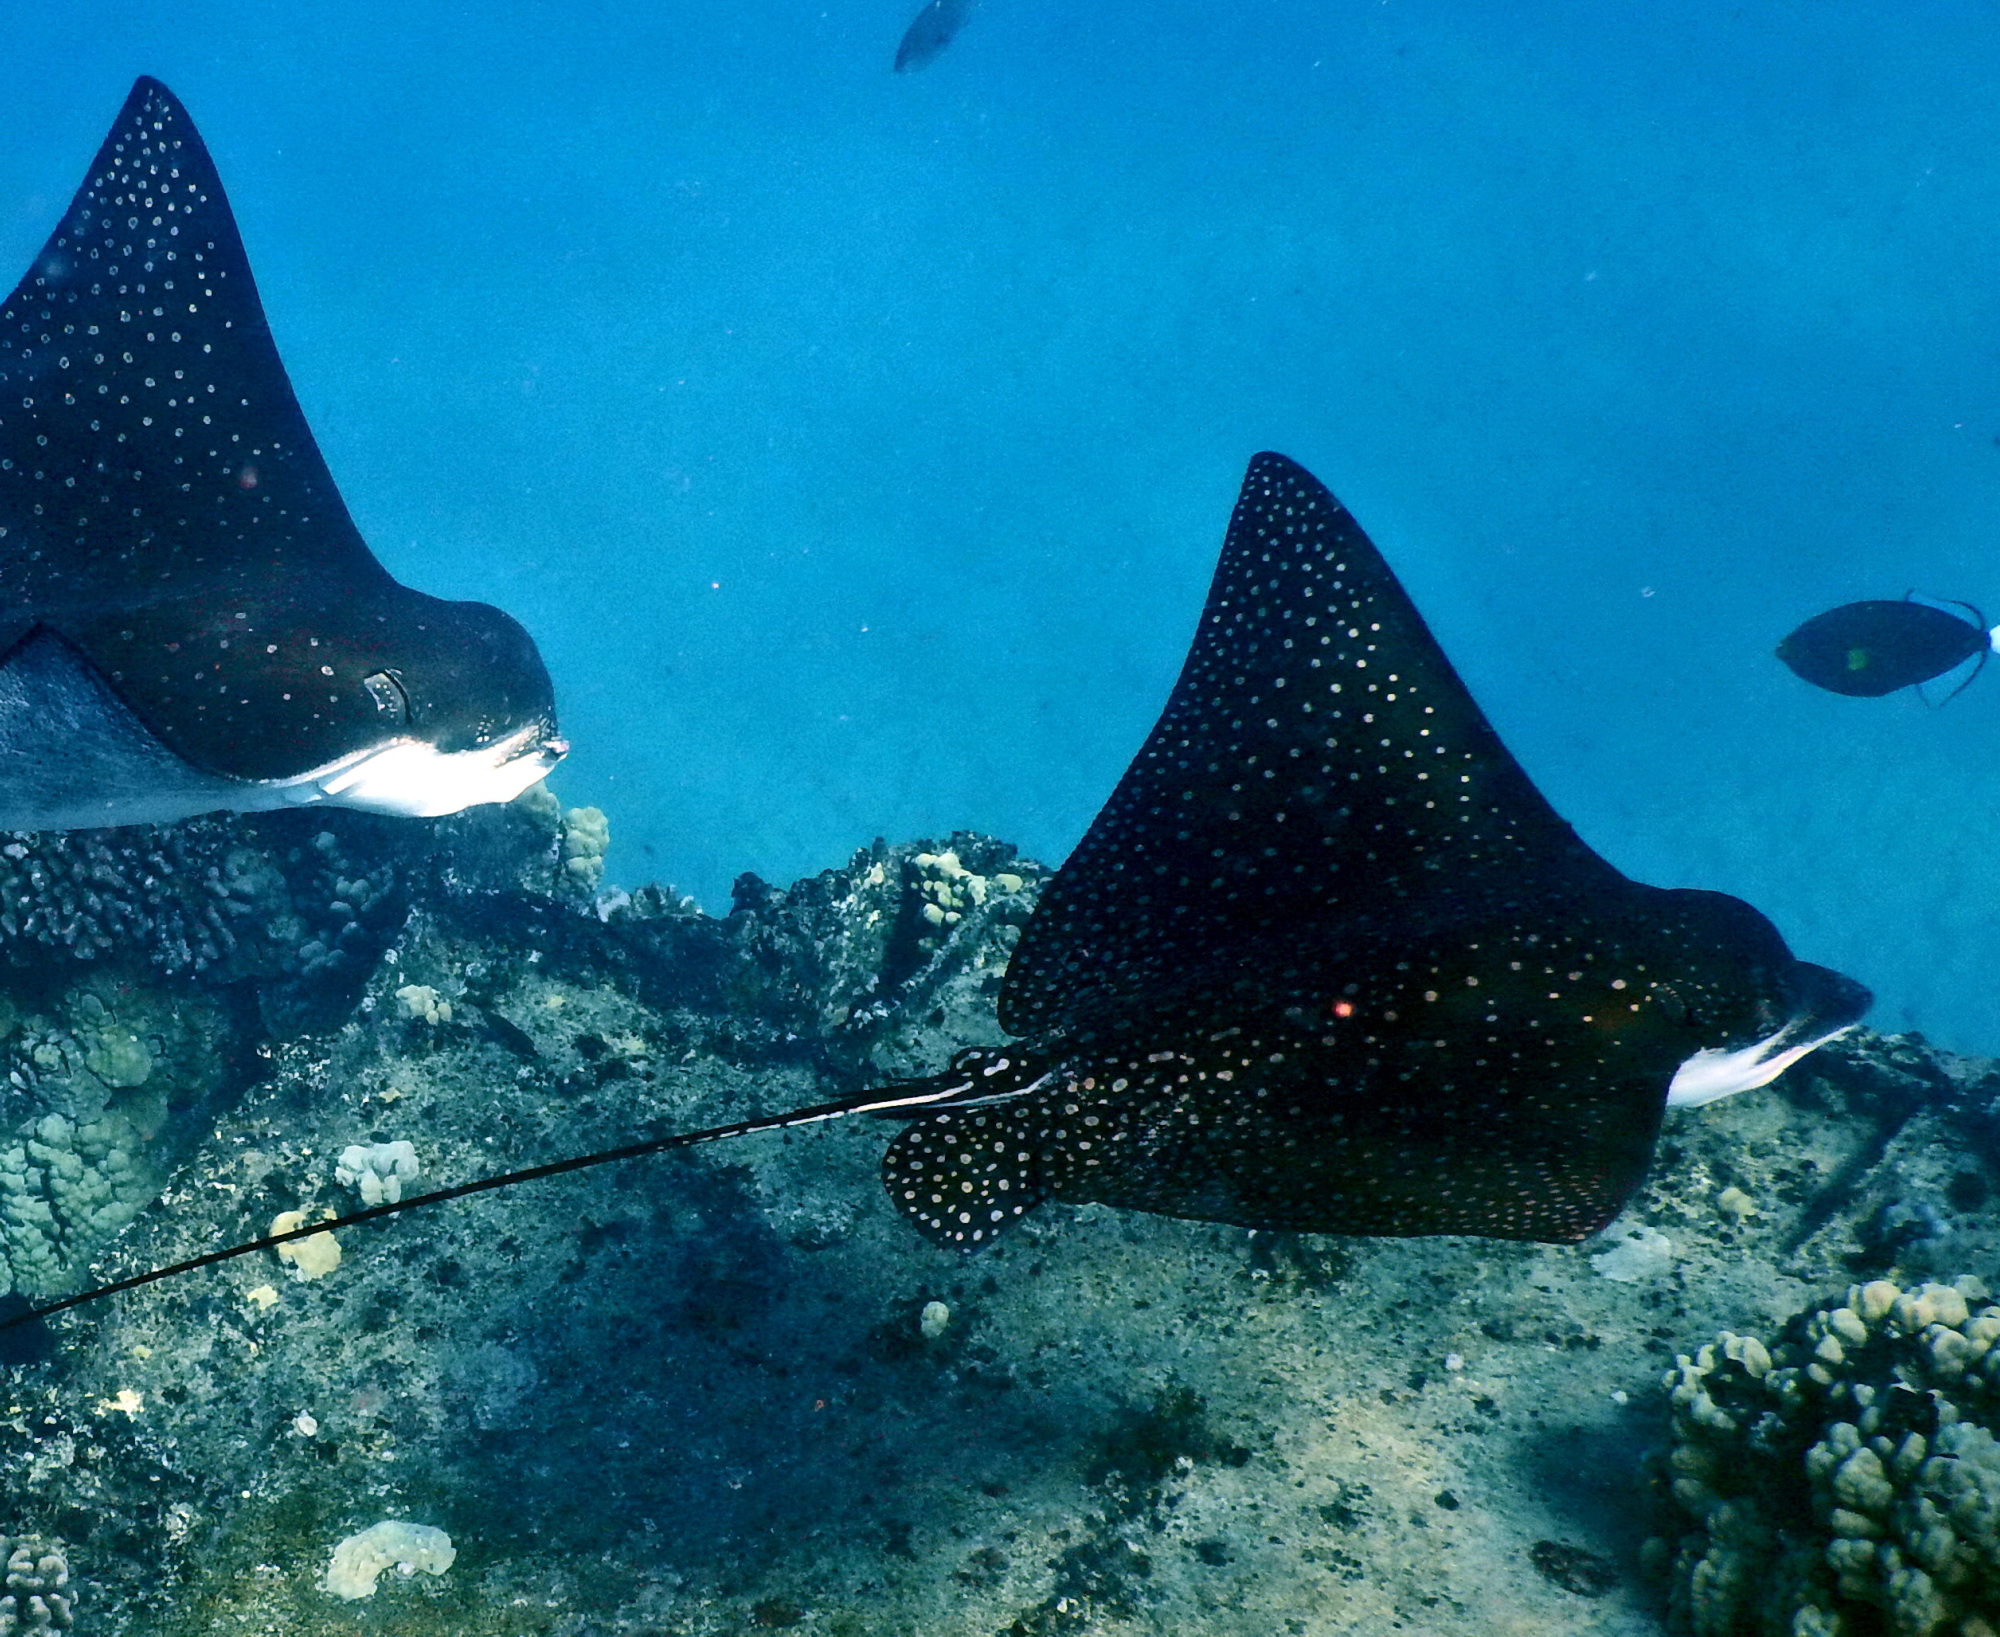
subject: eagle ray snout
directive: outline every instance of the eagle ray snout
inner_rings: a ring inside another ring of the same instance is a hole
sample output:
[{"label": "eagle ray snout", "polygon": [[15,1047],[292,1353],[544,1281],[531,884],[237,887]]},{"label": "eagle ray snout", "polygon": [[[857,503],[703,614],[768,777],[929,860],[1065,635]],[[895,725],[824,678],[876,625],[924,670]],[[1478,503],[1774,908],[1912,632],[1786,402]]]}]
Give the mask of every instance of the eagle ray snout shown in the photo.
[{"label": "eagle ray snout", "polygon": [[1764,1086],[1809,1052],[1854,1028],[1872,1003],[1873,996],[1865,987],[1837,971],[1800,961],[1790,973],[1795,990],[1790,1019],[1776,1032],[1749,1045],[1735,1048],[1705,1048],[1681,1063],[1668,1089],[1667,1107],[1697,1107],[1736,1093]]}]

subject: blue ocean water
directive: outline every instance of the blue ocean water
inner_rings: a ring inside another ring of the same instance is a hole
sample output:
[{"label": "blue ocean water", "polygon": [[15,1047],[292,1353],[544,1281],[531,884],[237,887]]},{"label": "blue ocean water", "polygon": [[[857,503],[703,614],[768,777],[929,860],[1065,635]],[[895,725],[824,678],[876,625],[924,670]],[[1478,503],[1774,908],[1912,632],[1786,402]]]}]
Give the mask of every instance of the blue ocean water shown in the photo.
[{"label": "blue ocean water", "polygon": [[1873,984],[1879,1025],[2000,1049],[2000,874],[1988,839],[2000,804],[2000,679],[1942,709],[1814,695],[1769,657],[1785,630],[1833,602],[1916,589],[2000,605],[2000,113],[1990,6],[1762,0],[1741,6],[1160,0],[992,0],[923,74],[888,71],[912,0],[719,6],[78,4],[11,15],[0,78],[0,262],[27,265],[136,73],[158,74],[188,103],[221,167],[292,379],[357,520],[391,570],[423,590],[502,603],[540,639],[576,750],[557,788],[611,812],[618,880],[669,879],[719,908],[739,870],[781,881],[839,861],[868,838],[986,829],[1054,861],[1075,841],[1154,718],[1187,644],[1244,460],[1266,446],[1303,460],[1358,512],[1530,773],[1594,846],[1641,879],[1737,891],[1776,918],[1799,951]]}]

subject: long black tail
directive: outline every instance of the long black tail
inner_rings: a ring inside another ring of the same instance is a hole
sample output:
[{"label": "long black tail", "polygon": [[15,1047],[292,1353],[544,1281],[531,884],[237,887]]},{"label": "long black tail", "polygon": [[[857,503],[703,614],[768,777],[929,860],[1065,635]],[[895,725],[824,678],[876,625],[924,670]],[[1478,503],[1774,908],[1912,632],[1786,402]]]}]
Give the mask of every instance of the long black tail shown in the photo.
[{"label": "long black tail", "polygon": [[965,1073],[955,1071],[917,1082],[865,1092],[839,1100],[786,1112],[632,1143],[612,1149],[538,1165],[423,1193],[217,1250],[105,1284],[53,1302],[28,1307],[0,1318],[0,1331],[41,1319],[100,1299],[326,1232],[372,1222],[432,1205],[599,1166],[731,1138],[813,1124],[857,1114],[893,1115],[903,1111],[920,1112],[931,1104],[964,1099],[972,1088]]}]

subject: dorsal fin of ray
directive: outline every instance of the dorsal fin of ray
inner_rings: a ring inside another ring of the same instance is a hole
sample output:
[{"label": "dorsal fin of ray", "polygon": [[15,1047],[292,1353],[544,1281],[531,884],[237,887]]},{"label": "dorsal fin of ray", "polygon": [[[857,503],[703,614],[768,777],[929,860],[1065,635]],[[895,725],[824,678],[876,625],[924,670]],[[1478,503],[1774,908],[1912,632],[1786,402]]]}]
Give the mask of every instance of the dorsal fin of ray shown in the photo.
[{"label": "dorsal fin of ray", "polygon": [[1136,1000],[1231,981],[1232,972],[1253,972],[1268,983],[1277,956],[1309,963],[1316,945],[1333,950],[1420,927],[1440,912],[1461,923],[1501,914],[1521,900],[1623,882],[1550,808],[1502,744],[1373,544],[1326,487],[1290,459],[1265,452],[1251,461],[1194,644],[1159,724],[1048,891],[1012,960],[1000,1007],[1002,1025],[1020,1034],[1085,1027]]},{"label": "dorsal fin of ray", "polygon": [[273,342],[232,215],[210,156],[184,108],[159,81],[143,77],[135,85],[65,216],[0,313],[0,633],[27,608],[88,649],[109,608],[194,596],[222,601],[246,580],[357,586],[390,583],[354,528],[304,420]]}]

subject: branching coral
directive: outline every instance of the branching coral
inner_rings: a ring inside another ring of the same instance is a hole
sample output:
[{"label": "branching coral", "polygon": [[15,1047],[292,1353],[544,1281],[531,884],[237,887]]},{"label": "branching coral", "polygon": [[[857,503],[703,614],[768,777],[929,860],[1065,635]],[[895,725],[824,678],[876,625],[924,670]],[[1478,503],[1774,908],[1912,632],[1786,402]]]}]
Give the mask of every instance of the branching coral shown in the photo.
[{"label": "branching coral", "polygon": [[1673,1548],[1658,1542],[1656,1555],[1673,1554],[1671,1624],[1694,1637],[1993,1637],[2000,1629],[2000,1317],[1982,1284],[1970,1279],[1906,1291],[1884,1280],[1850,1288],[1844,1302],[1796,1316],[1774,1345],[1725,1332],[1668,1376],[1674,1427],[1667,1477],[1673,1504],[1695,1524]]},{"label": "branching coral", "polygon": [[24,1637],[31,1633],[73,1630],[74,1596],[67,1560],[60,1545],[33,1535],[8,1539],[0,1536],[0,1559],[4,1559],[4,1591],[0,1591],[0,1637]]}]

